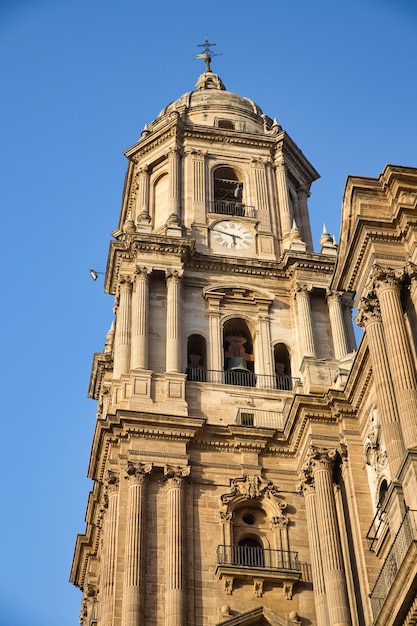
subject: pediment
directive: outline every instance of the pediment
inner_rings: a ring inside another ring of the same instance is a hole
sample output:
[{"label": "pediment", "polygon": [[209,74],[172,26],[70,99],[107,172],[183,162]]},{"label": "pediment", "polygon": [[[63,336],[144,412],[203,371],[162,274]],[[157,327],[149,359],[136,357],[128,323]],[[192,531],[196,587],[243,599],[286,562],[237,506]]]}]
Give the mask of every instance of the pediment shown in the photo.
[{"label": "pediment", "polygon": [[217,285],[205,288],[204,291],[204,297],[209,300],[212,298],[225,302],[230,301],[243,301],[254,304],[263,303],[272,303],[274,299],[274,295],[267,291],[250,287],[235,286],[228,284],[230,285]]},{"label": "pediment", "polygon": [[295,626],[293,625],[301,622],[296,618],[290,620],[265,607],[261,607],[248,611],[237,616],[230,617],[230,618],[218,623],[216,626]]}]

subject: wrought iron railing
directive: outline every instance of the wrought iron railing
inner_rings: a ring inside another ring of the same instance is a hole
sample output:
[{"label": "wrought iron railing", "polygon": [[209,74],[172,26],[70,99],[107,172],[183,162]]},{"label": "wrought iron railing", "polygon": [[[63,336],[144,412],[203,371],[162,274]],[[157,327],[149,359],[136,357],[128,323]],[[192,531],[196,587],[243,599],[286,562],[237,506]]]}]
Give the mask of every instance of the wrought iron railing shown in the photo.
[{"label": "wrought iron railing", "polygon": [[260,547],[246,546],[219,545],[217,551],[217,565],[244,568],[268,569],[278,571],[290,571],[299,572],[301,568],[298,558],[298,553],[293,551],[266,549]]},{"label": "wrought iron railing", "polygon": [[252,218],[256,218],[256,210],[254,206],[247,205],[239,202],[233,201],[216,200],[210,202],[209,207],[209,211],[212,213],[232,216],[236,216]]},{"label": "wrought iron railing", "polygon": [[368,540],[369,550],[371,551],[375,551],[375,546],[378,540],[383,533],[383,529],[387,524],[386,516],[386,512],[383,508],[378,508],[366,535],[366,539]]},{"label": "wrought iron railing", "polygon": [[300,380],[299,378],[294,378],[286,376],[275,376],[256,374],[248,370],[238,370],[240,369],[219,371],[200,368],[186,368],[187,380],[197,382],[232,385],[248,387],[254,387],[262,389],[270,389],[292,391],[294,387]]},{"label": "wrought iron railing", "polygon": [[374,621],[378,618],[389,592],[411,544],[413,541],[417,541],[417,511],[408,509],[406,513],[385,560],[370,596],[371,603]]},{"label": "wrought iron railing", "polygon": [[286,421],[288,414],[288,410],[281,412],[272,411],[247,407],[243,408],[238,408],[236,423],[242,426],[260,428],[271,428],[283,431],[285,426]]}]

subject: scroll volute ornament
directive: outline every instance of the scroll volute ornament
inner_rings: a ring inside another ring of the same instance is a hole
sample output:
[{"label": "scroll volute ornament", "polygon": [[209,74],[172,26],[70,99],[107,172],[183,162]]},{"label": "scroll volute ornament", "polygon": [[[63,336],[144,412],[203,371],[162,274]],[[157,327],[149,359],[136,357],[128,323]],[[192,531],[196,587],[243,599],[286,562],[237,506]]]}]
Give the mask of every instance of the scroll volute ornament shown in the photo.
[{"label": "scroll volute ornament", "polygon": [[173,484],[179,487],[183,486],[184,479],[190,475],[191,468],[188,466],[184,467],[178,466],[165,465],[164,470],[164,476],[168,484]]}]

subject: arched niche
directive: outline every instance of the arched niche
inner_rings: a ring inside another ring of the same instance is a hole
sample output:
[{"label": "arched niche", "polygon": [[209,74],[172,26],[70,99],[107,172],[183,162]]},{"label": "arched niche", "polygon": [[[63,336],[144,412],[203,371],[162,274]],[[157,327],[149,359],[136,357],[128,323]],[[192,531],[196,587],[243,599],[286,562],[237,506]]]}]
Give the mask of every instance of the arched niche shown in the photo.
[{"label": "arched niche", "polygon": [[226,166],[215,167],[213,171],[213,177],[214,199],[216,201],[221,201],[242,202],[243,192],[243,181],[241,175],[233,168]]},{"label": "arched niche", "polygon": [[223,344],[225,383],[243,386],[255,386],[256,380],[254,373],[254,350],[252,334],[247,323],[243,318],[237,317],[226,319],[223,326]]},{"label": "arched niche", "polygon": [[292,389],[291,366],[290,354],[287,346],[283,343],[278,343],[274,345],[274,364],[277,386],[278,389],[285,389],[290,390]]},{"label": "arched niche", "polygon": [[201,335],[197,334],[193,334],[188,337],[187,344],[187,380],[204,382],[206,379],[206,339]]}]

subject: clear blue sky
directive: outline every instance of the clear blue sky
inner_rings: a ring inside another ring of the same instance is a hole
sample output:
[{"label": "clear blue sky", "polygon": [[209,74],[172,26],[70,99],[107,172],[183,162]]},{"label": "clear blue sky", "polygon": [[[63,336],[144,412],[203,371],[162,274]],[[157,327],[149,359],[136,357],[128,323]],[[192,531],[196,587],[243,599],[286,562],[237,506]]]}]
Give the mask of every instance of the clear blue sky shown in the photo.
[{"label": "clear blue sky", "polygon": [[338,240],[341,199],[347,174],[377,177],[387,163],[417,166],[416,79],[417,3],[410,0],[265,0],[259,3],[225,0],[208,2],[117,0],[0,0],[1,115],[0,119],[1,205],[4,225],[1,249],[3,305],[2,450],[0,624],[6,626],[77,626],[81,594],[67,582],[76,534],[84,531],[84,512],[91,481],[85,479],[96,410],[95,402],[86,398],[93,351],[101,351],[112,317],[112,297],[103,295],[103,282],[91,282],[87,269],[105,269],[110,232],[117,226],[126,162],[122,152],[136,142],[145,123],[151,122],[166,104],[193,88],[204,65],[193,58],[207,31],[219,54],[211,64],[229,90],[252,98],[289,133],[323,177],[313,185],[310,206],[316,250],[324,221]]}]

